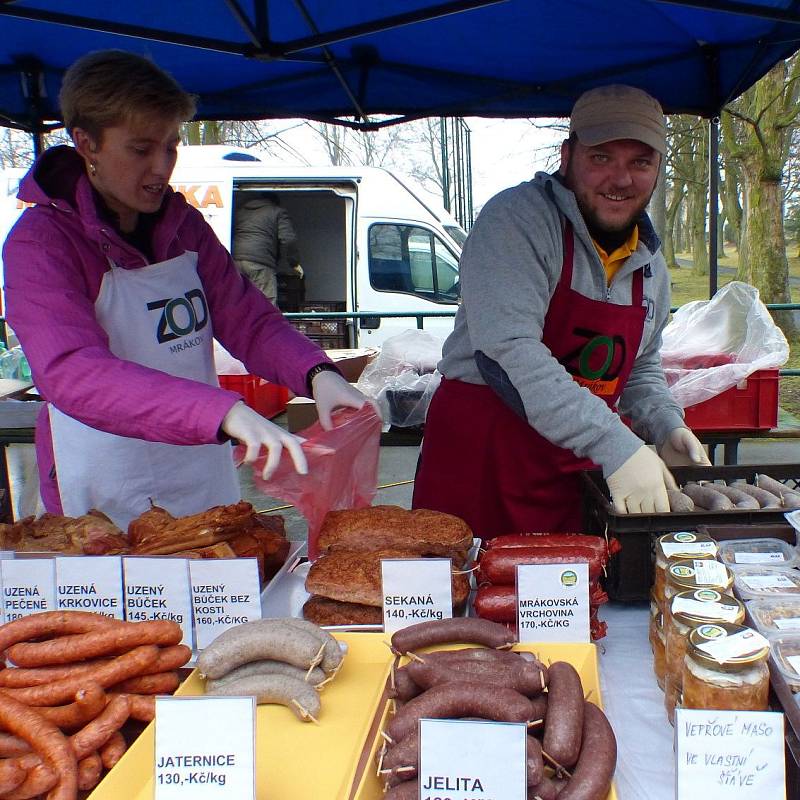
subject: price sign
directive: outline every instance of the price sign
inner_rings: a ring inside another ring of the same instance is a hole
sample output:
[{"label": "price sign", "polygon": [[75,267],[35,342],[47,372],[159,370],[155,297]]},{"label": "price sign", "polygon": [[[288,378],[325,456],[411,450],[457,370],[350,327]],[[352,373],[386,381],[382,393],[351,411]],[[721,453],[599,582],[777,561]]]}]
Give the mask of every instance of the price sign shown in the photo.
[{"label": "price sign", "polygon": [[220,634],[231,627],[261,618],[261,607],[256,559],[248,558],[225,559],[190,560],[189,565],[192,588],[192,601],[195,624],[197,650],[203,650]]},{"label": "price sign", "polygon": [[785,800],[784,717],[782,713],[677,709],[675,726],[677,771],[677,800],[750,800],[757,797]]},{"label": "price sign", "polygon": [[191,598],[188,563],[187,559],[135,557],[123,559],[125,602],[125,618],[130,621],[139,621],[165,619],[177,622],[183,630],[183,643],[192,646],[192,621]]},{"label": "price sign", "polygon": [[388,559],[381,562],[382,574],[384,629],[387,633],[392,633],[407,626],[432,619],[439,620],[452,617],[452,568],[450,559]]},{"label": "price sign", "polygon": [[504,723],[480,721],[421,719],[420,724],[420,741],[419,796],[421,800],[435,800],[439,798],[451,800],[526,800],[526,727],[524,723]]},{"label": "price sign", "polygon": [[588,564],[578,564],[544,565],[517,565],[517,576],[518,631],[520,642],[590,642],[589,617],[589,589]]},{"label": "price sign", "polygon": [[0,560],[0,573],[2,577],[3,601],[3,622],[9,622],[30,614],[56,610],[55,577],[55,565],[53,559],[33,558],[31,559],[18,559]]},{"label": "price sign", "polygon": [[59,557],[55,559],[56,569],[57,610],[75,610],[95,612],[122,620],[124,616],[123,609],[121,558],[117,556],[104,556],[82,557]]},{"label": "price sign", "polygon": [[157,697],[156,702],[154,800],[255,800],[255,697]]}]

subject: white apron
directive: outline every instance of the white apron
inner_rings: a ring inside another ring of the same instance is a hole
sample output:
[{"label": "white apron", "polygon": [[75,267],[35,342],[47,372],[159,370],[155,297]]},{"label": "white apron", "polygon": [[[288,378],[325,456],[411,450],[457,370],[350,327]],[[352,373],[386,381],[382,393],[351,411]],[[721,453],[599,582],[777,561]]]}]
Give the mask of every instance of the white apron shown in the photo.
[{"label": "white apron", "polygon": [[[96,430],[59,411],[51,402],[49,411],[58,484],[64,515],[80,516],[93,507],[106,514],[124,531],[131,520],[149,509],[152,502],[176,516],[198,513],[214,505],[235,503],[241,499],[230,444],[181,446],[119,436]],[[141,268],[126,270],[113,265],[103,278],[95,306],[96,317],[108,335],[111,352],[119,358],[176,376],[218,386],[213,357],[213,332],[206,300],[197,271],[197,253],[187,251],[181,256]]]}]

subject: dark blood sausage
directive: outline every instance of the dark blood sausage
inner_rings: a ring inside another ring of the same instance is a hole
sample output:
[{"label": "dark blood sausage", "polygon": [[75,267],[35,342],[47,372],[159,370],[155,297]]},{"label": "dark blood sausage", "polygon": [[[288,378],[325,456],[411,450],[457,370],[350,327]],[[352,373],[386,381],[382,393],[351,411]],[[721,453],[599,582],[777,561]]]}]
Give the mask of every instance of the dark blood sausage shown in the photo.
[{"label": "dark blood sausage", "polygon": [[543,740],[543,751],[561,766],[568,767],[576,763],[581,749],[581,733],[583,724],[584,702],[583,690],[579,674],[569,663],[561,661],[551,663],[549,668],[548,699],[548,711]]},{"label": "dark blood sausage", "polygon": [[558,793],[556,785],[551,778],[544,776],[538,785],[528,788],[527,796],[528,800],[556,800]]},{"label": "dark blood sausage", "polygon": [[761,508],[781,508],[781,498],[766,489],[751,485],[743,481],[737,481],[732,484],[732,487],[751,496],[757,500]]},{"label": "dark blood sausage", "polygon": [[734,506],[733,502],[728,498],[710,486],[689,483],[684,486],[682,491],[694,501],[696,509],[700,510],[717,511],[732,510]]},{"label": "dark blood sausage", "polygon": [[735,507],[744,510],[755,510],[761,507],[759,501],[748,493],[740,490],[738,486],[729,486],[717,484],[713,484],[713,488],[720,493],[724,495],[733,502]]},{"label": "dark blood sausage", "polygon": [[528,697],[538,694],[546,687],[546,668],[537,662],[528,662],[521,659],[518,665],[499,663],[472,661],[455,661],[448,663],[429,663],[411,662],[407,667],[409,675],[414,683],[426,690],[441,684],[455,681],[464,680],[507,687],[515,690]]},{"label": "dark blood sausage", "polygon": [[533,732],[537,732],[543,728],[543,723],[546,719],[548,703],[548,697],[547,693],[543,693],[535,697],[531,698],[532,712],[531,721],[540,723],[531,729]]},{"label": "dark blood sausage", "polygon": [[393,674],[389,684],[388,697],[396,699],[405,702],[420,694],[422,690],[413,680],[410,675],[408,669],[408,665],[401,667],[393,667]]},{"label": "dark blood sausage", "polygon": [[419,718],[452,719],[471,717],[507,722],[525,722],[531,719],[532,708],[530,700],[512,689],[466,681],[443,684],[430,689],[404,705],[387,725],[386,731],[394,742],[398,742],[416,730]]},{"label": "dark blood sausage", "polygon": [[757,487],[767,490],[780,498],[783,507],[788,508],[800,508],[800,493],[791,489],[785,485],[767,475],[761,474],[756,474],[756,483]]},{"label": "dark blood sausage", "polygon": [[389,789],[383,796],[383,800],[418,800],[419,796],[419,785],[417,780],[410,780],[399,784]]},{"label": "dark blood sausage", "polygon": [[391,639],[392,650],[397,654],[402,654],[433,645],[458,642],[480,644],[494,648],[503,647],[514,643],[517,639],[505,627],[489,621],[476,618],[458,617],[420,623],[404,628],[394,633]]},{"label": "dark blood sausage", "polygon": [[434,651],[422,654],[420,658],[426,663],[444,664],[470,662],[487,663],[500,663],[518,666],[520,662],[532,659],[533,655],[523,651],[522,653],[509,650],[498,650],[485,648],[462,648],[458,649]]},{"label": "dark blood sausage", "polygon": [[[383,759],[382,769],[392,771],[385,774],[390,786],[395,785],[400,782],[413,780],[418,777],[419,755],[419,733],[417,729],[396,744],[389,748]],[[539,784],[544,774],[544,766],[541,746],[538,740],[530,736],[526,736],[526,764],[527,786],[533,786]],[[397,771],[400,767],[412,767],[413,769]]]},{"label": "dark blood sausage", "polygon": [[604,800],[610,788],[616,764],[617,752],[616,738],[604,713],[592,703],[586,701],[584,710],[583,737],[579,759],[566,786],[559,795],[559,800]]},{"label": "dark blood sausage", "polygon": [[516,566],[526,564],[538,564],[587,563],[589,567],[589,580],[596,580],[601,576],[603,569],[603,561],[592,548],[573,545],[556,548],[521,547],[495,548],[486,551],[481,557],[478,584],[486,582],[503,585],[514,585],[516,580]]}]

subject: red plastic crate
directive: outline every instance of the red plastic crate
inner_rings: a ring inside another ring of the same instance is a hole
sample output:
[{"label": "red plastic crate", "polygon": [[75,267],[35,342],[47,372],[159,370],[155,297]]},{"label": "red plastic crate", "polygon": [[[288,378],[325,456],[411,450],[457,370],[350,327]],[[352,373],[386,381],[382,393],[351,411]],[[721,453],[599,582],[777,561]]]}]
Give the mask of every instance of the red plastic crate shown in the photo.
[{"label": "red plastic crate", "polygon": [[285,411],[288,401],[288,388],[274,384],[253,375],[219,375],[218,377],[221,388],[236,392],[242,395],[246,404],[264,417],[271,418]]},{"label": "red plastic crate", "polygon": [[740,386],[735,386],[708,400],[685,408],[685,421],[688,427],[695,431],[766,430],[776,427],[778,415],[778,403],[779,369],[774,369],[754,371]]}]

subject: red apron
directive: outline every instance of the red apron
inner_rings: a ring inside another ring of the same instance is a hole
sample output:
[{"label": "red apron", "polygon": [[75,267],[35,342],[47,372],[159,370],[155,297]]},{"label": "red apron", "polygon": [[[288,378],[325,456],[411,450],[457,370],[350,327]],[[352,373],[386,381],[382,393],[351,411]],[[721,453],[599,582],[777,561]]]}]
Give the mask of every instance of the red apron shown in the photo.
[{"label": "red apron", "polygon": [[[488,386],[443,379],[431,402],[427,417],[413,499],[413,507],[435,509],[462,517],[481,538],[526,531],[579,531],[583,528],[579,471],[594,467],[590,460],[577,458],[572,451],[553,445],[519,416]],[[542,341],[573,378],[613,408],[627,382],[641,342],[646,311],[643,305],[643,268],[633,274],[631,306],[623,306],[587,298],[572,289],[574,239],[571,224],[567,221],[564,228],[562,273],[545,317]]]}]

